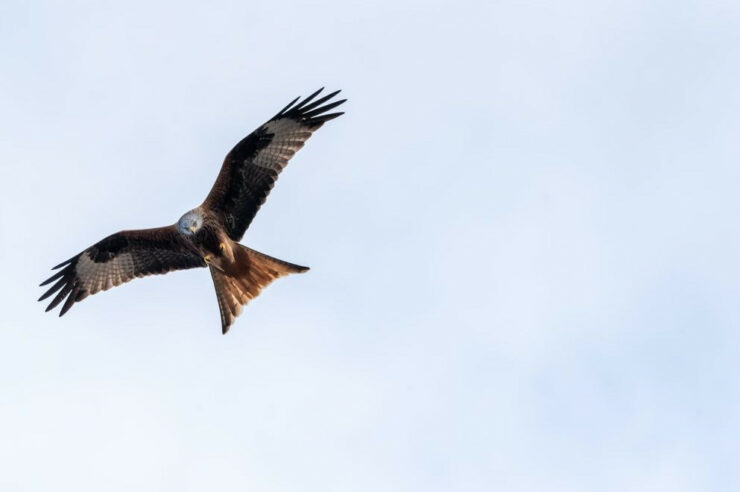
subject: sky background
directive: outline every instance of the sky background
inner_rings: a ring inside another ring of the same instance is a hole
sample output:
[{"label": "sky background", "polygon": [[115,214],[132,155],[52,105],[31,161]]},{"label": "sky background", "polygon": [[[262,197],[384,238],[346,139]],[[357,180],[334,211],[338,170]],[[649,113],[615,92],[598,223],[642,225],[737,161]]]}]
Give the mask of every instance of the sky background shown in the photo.
[{"label": "sky background", "polygon": [[[0,291],[0,489],[4,491],[528,491],[727,491],[740,489],[740,226],[736,217],[740,202],[740,3],[711,1],[277,2],[31,2],[7,0],[0,3],[0,248],[4,263]],[[205,197],[229,148],[295,97],[323,86],[344,89],[346,115],[324,126],[291,162],[243,240],[254,249],[313,268],[308,274],[280,279],[248,306],[226,337],[221,335],[217,303],[207,269],[139,280],[85,300],[60,319],[36,302],[51,267],[116,230],[171,224]]]}]

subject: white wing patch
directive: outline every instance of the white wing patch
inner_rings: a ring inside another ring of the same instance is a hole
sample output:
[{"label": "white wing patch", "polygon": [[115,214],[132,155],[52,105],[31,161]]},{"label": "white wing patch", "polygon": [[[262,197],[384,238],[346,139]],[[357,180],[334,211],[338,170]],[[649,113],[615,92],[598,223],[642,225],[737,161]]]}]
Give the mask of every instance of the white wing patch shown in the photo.
[{"label": "white wing patch", "polygon": [[81,284],[80,286],[90,294],[94,294],[100,291],[104,291],[131,280],[135,277],[135,266],[133,258],[130,253],[121,253],[114,258],[104,263],[96,263],[90,257],[87,251],[80,256],[76,266],[77,276],[80,280]]},{"label": "white wing patch", "polygon": [[288,161],[304,144],[313,133],[301,123],[287,118],[283,118],[278,120],[268,122],[265,126],[267,132],[274,135],[272,140],[268,146],[258,152],[252,163],[257,166],[274,170],[279,173],[287,165]]}]

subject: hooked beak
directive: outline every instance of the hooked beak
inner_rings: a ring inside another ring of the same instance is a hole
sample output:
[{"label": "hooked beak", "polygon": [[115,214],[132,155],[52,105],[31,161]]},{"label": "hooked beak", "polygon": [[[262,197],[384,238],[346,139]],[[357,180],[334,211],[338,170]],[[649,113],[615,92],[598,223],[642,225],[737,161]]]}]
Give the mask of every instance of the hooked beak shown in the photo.
[{"label": "hooked beak", "polygon": [[197,229],[195,225],[191,225],[188,229],[189,229],[191,233],[195,233],[197,230]]}]

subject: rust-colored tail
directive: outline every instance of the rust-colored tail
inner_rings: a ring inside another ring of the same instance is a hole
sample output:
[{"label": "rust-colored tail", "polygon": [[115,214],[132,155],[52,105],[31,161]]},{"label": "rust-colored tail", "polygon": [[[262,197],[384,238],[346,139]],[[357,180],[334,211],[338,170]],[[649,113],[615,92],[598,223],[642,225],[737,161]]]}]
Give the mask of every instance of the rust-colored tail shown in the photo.
[{"label": "rust-colored tail", "polygon": [[277,278],[293,273],[301,273],[309,270],[310,268],[293,264],[274,258],[241,245],[236,245],[235,263],[223,271],[212,266],[210,267],[220,311],[223,335],[227,333],[234,320],[242,311],[242,307],[259,294],[261,290]]}]

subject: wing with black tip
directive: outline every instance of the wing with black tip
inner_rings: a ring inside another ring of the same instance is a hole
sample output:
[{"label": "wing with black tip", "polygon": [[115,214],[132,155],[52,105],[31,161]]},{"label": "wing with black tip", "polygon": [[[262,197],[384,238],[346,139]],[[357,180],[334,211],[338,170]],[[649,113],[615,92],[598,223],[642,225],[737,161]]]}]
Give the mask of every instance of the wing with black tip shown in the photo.
[{"label": "wing with black tip", "polygon": [[236,241],[240,240],[274,185],[280,172],[284,169],[290,159],[304,144],[312,134],[326,122],[343,114],[342,112],[329,112],[341,104],[346,100],[331,100],[340,92],[337,91],[316,99],[322,89],[301,101],[297,98],[271,119],[242,140],[228,153],[215,183],[203,205],[221,216],[226,230],[230,238]]},{"label": "wing with black tip", "polygon": [[123,231],[109,236],[70,259],[54,267],[57,272],[40,285],[43,286],[55,282],[41,297],[39,302],[55,294],[55,296],[45,311],[51,310],[64,301],[60,316],[66,313],[74,304],[93,294],[119,285],[138,277],[167,273],[171,271],[206,266],[204,259],[182,236],[173,226],[152,229]]}]

